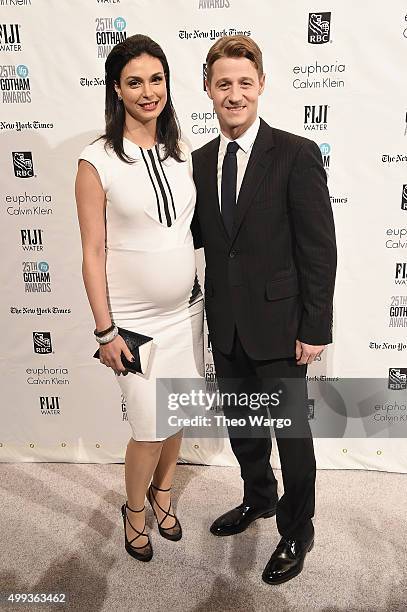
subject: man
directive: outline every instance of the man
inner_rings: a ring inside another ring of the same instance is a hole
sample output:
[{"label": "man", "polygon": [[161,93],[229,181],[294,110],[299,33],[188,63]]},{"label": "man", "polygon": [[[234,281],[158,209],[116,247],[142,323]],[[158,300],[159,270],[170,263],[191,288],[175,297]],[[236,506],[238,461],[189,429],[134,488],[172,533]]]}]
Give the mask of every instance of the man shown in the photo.
[{"label": "man", "polygon": [[[240,390],[276,390],[276,381],[289,381],[284,411],[293,418],[297,433],[286,435],[275,428],[284,484],[284,495],[278,500],[277,483],[270,465],[271,436],[246,431],[243,437],[229,428],[232,449],[240,465],[244,488],[243,503],[215,520],[210,531],[218,537],[243,532],[255,519],[275,515],[281,540],[262,573],[263,580],[271,584],[286,582],[301,572],[306,554],[312,548],[314,540],[315,458],[307,417],[306,368],[332,341],[332,310],[336,265],[335,230],[326,179],[318,146],[311,140],[270,127],[257,115],[258,99],[265,87],[261,51],[253,40],[242,35],[220,38],[210,49],[207,58],[207,92],[213,103],[220,125],[221,135],[193,153],[194,178],[197,189],[197,203],[192,228],[196,248],[204,247],[206,264],[205,281],[205,304],[216,372],[221,391],[234,388]],[[280,413],[270,406],[270,416]],[[233,406],[226,411],[233,416]]]}]

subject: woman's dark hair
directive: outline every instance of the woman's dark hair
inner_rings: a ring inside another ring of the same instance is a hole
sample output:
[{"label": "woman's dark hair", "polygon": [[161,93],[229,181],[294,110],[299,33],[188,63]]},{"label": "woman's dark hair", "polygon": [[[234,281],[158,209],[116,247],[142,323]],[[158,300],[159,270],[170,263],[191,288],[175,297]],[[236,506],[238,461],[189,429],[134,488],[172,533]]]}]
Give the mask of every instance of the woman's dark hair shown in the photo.
[{"label": "woman's dark hair", "polygon": [[157,143],[164,145],[165,153],[163,160],[171,157],[178,161],[183,161],[179,144],[180,136],[180,127],[170,95],[170,73],[167,59],[161,47],[147,35],[136,34],[113,47],[108,56],[105,63],[105,113],[106,131],[102,137],[106,141],[105,146],[110,145],[122,161],[130,164],[134,161],[124,152],[123,143],[123,132],[125,117],[125,111],[123,101],[119,101],[114,86],[115,82],[119,84],[122,70],[129,61],[145,53],[160,60],[165,75],[167,94],[167,101],[161,113],[157,119]]}]

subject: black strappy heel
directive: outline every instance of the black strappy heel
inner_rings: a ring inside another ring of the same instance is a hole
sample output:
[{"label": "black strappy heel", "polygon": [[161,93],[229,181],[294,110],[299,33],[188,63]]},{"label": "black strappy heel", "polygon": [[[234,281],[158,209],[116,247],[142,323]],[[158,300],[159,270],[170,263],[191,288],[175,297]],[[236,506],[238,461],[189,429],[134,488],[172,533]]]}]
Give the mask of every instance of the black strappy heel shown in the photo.
[{"label": "black strappy heel", "polygon": [[[157,501],[153,491],[153,489],[163,492],[167,492],[171,490],[171,488],[166,489],[162,489],[157,487],[151,483],[148,492],[147,496],[150,504],[152,508],[157,521],[160,535],[165,538],[172,541],[177,541],[181,539],[182,535],[182,529],[180,524],[175,514],[170,513],[171,501],[168,510],[164,510]],[[171,517],[175,519],[174,526],[165,528],[161,526],[164,521],[167,517]],[[161,521],[159,521],[154,507],[154,502],[158,507],[165,515]],[[177,527],[179,528],[175,531],[173,530]]]},{"label": "black strappy heel", "polygon": [[[149,536],[145,532],[146,522],[141,532],[132,525],[129,519],[127,514],[127,510],[137,513],[144,511],[144,507],[140,510],[134,510],[129,507],[126,500],[126,503],[122,505],[121,510],[122,515],[123,519],[125,540],[125,548],[129,555],[138,560],[148,562],[146,561],[150,561],[153,555],[153,552]],[[133,530],[138,534],[133,539],[129,541],[126,534],[126,518]],[[134,546],[131,544],[141,536],[147,536],[148,540],[147,544],[143,546]],[[138,552],[138,551],[144,549],[147,551],[144,553]]]}]

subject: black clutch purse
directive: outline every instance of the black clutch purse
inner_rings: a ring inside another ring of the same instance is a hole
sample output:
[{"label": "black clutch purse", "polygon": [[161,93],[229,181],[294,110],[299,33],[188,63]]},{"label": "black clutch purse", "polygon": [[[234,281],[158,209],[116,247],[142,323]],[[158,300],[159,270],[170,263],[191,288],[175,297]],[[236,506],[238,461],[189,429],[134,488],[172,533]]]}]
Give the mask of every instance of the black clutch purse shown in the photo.
[{"label": "black clutch purse", "polygon": [[[121,358],[122,363],[128,372],[145,374],[147,370],[153,341],[152,337],[147,336],[134,332],[118,327],[118,334],[123,338],[135,360],[136,361],[131,362],[126,358],[122,351]],[[92,357],[99,359],[100,355],[99,348]]]}]

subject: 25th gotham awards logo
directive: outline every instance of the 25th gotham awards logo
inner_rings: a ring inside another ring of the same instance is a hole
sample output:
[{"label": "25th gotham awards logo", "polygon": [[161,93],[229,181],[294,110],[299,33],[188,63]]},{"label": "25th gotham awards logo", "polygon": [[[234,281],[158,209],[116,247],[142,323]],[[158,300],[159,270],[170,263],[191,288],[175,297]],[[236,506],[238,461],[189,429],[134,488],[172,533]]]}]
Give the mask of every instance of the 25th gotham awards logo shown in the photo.
[{"label": "25th gotham awards logo", "polygon": [[391,301],[389,309],[389,327],[407,327],[407,296],[399,295],[391,296]]},{"label": "25th gotham awards logo", "polygon": [[44,261],[36,262],[28,261],[22,263],[23,269],[23,277],[25,292],[29,293],[38,292],[38,293],[51,292],[51,281],[48,263]]},{"label": "25th gotham awards logo", "polygon": [[38,354],[50,354],[53,352],[51,338],[51,332],[37,332],[33,331],[33,344],[34,352]]},{"label": "25th gotham awards logo", "polygon": [[328,111],[329,105],[306,105],[304,108],[304,130],[327,130]]},{"label": "25th gotham awards logo", "polygon": [[322,143],[319,148],[320,148],[323,164],[323,166],[328,176],[329,173],[330,163],[330,156],[331,148],[329,144],[327,143]]},{"label": "25th gotham awards logo", "polygon": [[0,52],[17,52],[22,50],[21,41],[21,25],[14,23],[11,24],[7,23],[0,23]]},{"label": "25th gotham awards logo", "polygon": [[18,178],[29,178],[34,177],[34,173],[32,153],[30,152],[12,152],[12,158],[14,171],[14,175]]},{"label": "25th gotham awards logo", "polygon": [[125,30],[126,26],[126,20],[122,17],[113,18],[109,17],[100,17],[95,19],[96,25],[96,32],[97,54],[97,58],[106,58],[107,56],[115,45],[126,40],[127,34]]},{"label": "25th gotham awards logo", "polygon": [[43,251],[43,229],[20,229],[22,249],[26,251]]},{"label": "25th gotham awards logo", "polygon": [[1,101],[6,104],[23,103],[21,104],[31,103],[31,88],[28,69],[26,65],[21,64],[19,65],[0,65],[0,83]]},{"label": "25th gotham awards logo", "polygon": [[312,44],[322,44],[330,42],[331,18],[331,12],[321,12],[319,13],[309,13],[308,26],[308,42]]},{"label": "25th gotham awards logo", "polygon": [[198,9],[211,9],[226,8],[230,8],[230,0],[198,0]]}]

